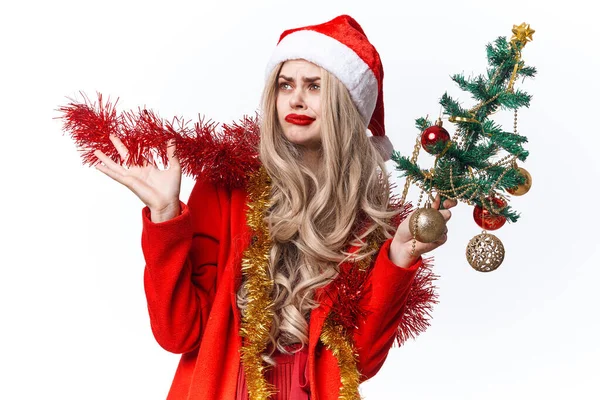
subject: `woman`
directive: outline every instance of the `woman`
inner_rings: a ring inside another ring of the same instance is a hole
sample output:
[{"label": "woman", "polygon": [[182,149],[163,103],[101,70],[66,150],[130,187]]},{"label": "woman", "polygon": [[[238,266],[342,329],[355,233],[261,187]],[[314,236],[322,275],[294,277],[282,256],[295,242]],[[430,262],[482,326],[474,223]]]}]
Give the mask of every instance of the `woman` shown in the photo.
[{"label": "woman", "polygon": [[[179,200],[181,170],[174,141],[168,145],[169,168],[162,171],[150,165],[125,169],[97,150],[98,169],[132,190],[144,202],[142,246],[146,262],[145,287],[152,330],[159,344],[168,351],[182,354],[168,399],[260,399],[269,397],[280,399],[336,399],[340,396],[358,397],[358,384],[374,375],[382,365],[395,338],[416,272],[422,265],[422,255],[446,242],[446,235],[433,244],[413,243],[405,220],[396,228],[390,224],[398,211],[391,208],[383,155],[389,156],[390,146],[384,132],[382,86],[383,72],[379,56],[356,21],[345,14],[323,24],[284,31],[268,65],[262,105],[259,154],[262,165],[243,188],[229,188],[199,176],[186,205]],[[127,149],[116,137],[110,137],[123,160],[127,159]],[[448,209],[441,211],[446,221],[452,216]],[[457,202],[445,201],[445,209],[454,206]],[[432,206],[439,209],[439,196]],[[367,127],[374,137],[367,137]]]}]

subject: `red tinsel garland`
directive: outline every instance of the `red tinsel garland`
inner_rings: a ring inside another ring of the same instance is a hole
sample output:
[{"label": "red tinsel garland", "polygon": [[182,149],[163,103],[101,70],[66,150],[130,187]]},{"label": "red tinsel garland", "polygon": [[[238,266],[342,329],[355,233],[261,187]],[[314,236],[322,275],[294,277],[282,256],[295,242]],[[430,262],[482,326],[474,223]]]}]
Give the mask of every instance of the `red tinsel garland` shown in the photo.
[{"label": "red tinsel garland", "polygon": [[432,267],[433,257],[423,259],[423,264],[419,269],[411,286],[401,321],[398,327],[396,335],[396,342],[399,347],[407,340],[411,338],[415,339],[418,335],[426,330],[430,325],[429,321],[434,304],[438,303],[436,289],[434,282],[439,277],[432,272]]},{"label": "red tinsel garland", "polygon": [[[69,133],[82,153],[83,164],[92,166],[99,162],[93,153],[97,148],[117,163],[129,166],[143,166],[146,162],[156,165],[156,158],[166,166],[168,162],[166,143],[171,139],[175,139],[176,153],[184,174],[197,178],[201,174],[212,182],[229,187],[239,187],[245,185],[250,174],[259,168],[258,148],[259,138],[258,117],[243,117],[241,121],[223,125],[218,129],[219,123],[201,120],[191,127],[189,122],[176,117],[169,121],[164,120],[151,110],[143,109],[117,114],[115,109],[116,103],[104,102],[101,94],[98,94],[98,103],[93,103],[83,94],[83,102],[71,101],[68,105],[60,107],[57,111],[62,112],[63,130]],[[122,160],[109,138],[110,133],[116,135],[128,149],[128,160]]]},{"label": "red tinsel garland", "polygon": [[122,117],[118,115],[115,109],[118,98],[114,105],[109,102],[103,102],[102,95],[98,93],[98,104],[92,104],[85,94],[82,94],[84,100],[83,104],[72,101],[66,106],[59,107],[58,111],[62,113],[63,125],[63,131],[69,132],[77,147],[82,154],[83,164],[93,165],[99,161],[93,153],[95,149],[102,151],[114,161],[118,161],[119,157],[118,153],[108,138],[110,133],[120,136],[122,125],[121,121]]}]

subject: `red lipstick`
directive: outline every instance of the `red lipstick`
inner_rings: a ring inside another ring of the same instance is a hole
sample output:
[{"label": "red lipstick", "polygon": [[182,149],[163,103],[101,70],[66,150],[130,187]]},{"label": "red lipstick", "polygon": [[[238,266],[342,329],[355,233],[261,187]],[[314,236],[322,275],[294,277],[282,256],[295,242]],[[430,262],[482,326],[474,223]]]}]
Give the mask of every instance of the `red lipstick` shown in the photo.
[{"label": "red lipstick", "polygon": [[316,118],[312,118],[305,115],[293,114],[289,114],[285,117],[285,121],[296,125],[309,125],[316,120],[314,119]]}]

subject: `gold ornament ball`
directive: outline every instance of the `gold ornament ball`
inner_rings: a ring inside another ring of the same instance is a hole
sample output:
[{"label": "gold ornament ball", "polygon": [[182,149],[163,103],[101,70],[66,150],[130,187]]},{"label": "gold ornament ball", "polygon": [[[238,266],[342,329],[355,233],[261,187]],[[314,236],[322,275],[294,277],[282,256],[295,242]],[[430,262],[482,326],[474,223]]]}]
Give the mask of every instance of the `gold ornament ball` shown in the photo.
[{"label": "gold ornament ball", "polygon": [[437,241],[445,232],[446,223],[444,218],[440,212],[436,209],[428,207],[417,209],[411,216],[409,222],[409,228],[411,233],[416,240],[423,243],[429,243]]},{"label": "gold ornament ball", "polygon": [[482,272],[489,272],[498,268],[503,261],[505,253],[504,247],[501,241],[495,236],[486,232],[485,232],[472,238],[467,247],[466,252],[466,257],[470,265],[476,270]]},{"label": "gold ornament ball", "polygon": [[525,169],[521,167],[517,167],[520,174],[524,176],[526,180],[525,183],[517,186],[516,187],[507,189],[507,191],[513,195],[518,196],[524,195],[525,194],[530,190],[532,183],[532,178],[529,172]]}]

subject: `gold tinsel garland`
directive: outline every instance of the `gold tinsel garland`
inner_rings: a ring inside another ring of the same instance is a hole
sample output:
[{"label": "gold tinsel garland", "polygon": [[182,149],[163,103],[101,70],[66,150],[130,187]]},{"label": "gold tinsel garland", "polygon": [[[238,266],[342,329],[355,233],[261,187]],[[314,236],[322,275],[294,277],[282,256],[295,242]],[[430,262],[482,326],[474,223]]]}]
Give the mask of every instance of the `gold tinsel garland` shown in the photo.
[{"label": "gold tinsel garland", "polygon": [[[250,400],[267,400],[277,389],[267,382],[264,376],[266,368],[261,356],[267,347],[273,316],[273,302],[270,295],[274,283],[268,274],[269,252],[272,245],[264,215],[269,205],[270,187],[270,178],[262,166],[249,180],[248,189],[248,203],[247,222],[252,231],[252,242],[243,254],[242,271],[247,278],[245,283],[248,293],[248,305],[241,322],[240,335],[245,339],[241,351],[241,361],[243,365]],[[323,344],[336,357],[340,371],[341,385],[339,392],[339,400],[355,400],[361,398],[359,393],[360,375],[357,366],[357,355],[351,335],[342,325],[335,322],[331,312],[324,323],[320,337]],[[373,257],[367,256],[356,262],[361,273],[366,273]],[[370,235],[370,249],[376,248],[375,235]]]},{"label": "gold tinsel garland", "polygon": [[251,245],[244,252],[242,262],[242,273],[248,278],[245,283],[248,293],[248,301],[247,308],[241,322],[240,334],[244,340],[241,351],[241,361],[243,365],[250,400],[267,400],[275,391],[275,387],[266,381],[264,374],[266,368],[261,355],[266,349],[273,317],[273,302],[271,298],[271,292],[273,285],[273,280],[269,278],[268,266],[271,244],[266,223],[264,219],[264,212],[267,208],[270,194],[269,176],[262,167],[249,179],[248,190],[249,198],[247,216],[247,222],[253,233]]},{"label": "gold tinsel garland", "polygon": [[[357,367],[357,353],[351,335],[343,325],[335,322],[336,316],[334,313],[330,313],[324,323],[320,337],[321,341],[332,353],[337,359],[340,372],[341,382],[341,386],[339,390],[339,400],[360,400],[361,398],[359,391],[360,378],[360,374]],[[353,274],[361,276],[357,279],[363,282],[371,265],[372,257],[373,252],[377,250],[379,241],[380,242],[386,239],[375,231],[369,235],[368,248],[368,255],[355,262],[357,268],[353,270]]]},{"label": "gold tinsel garland", "polygon": [[350,334],[340,325],[335,325],[328,316],[323,326],[320,338],[323,343],[332,353],[337,359],[340,372],[341,382],[341,386],[339,390],[339,400],[358,400],[361,398],[359,393],[360,375],[357,366],[357,355]]}]

